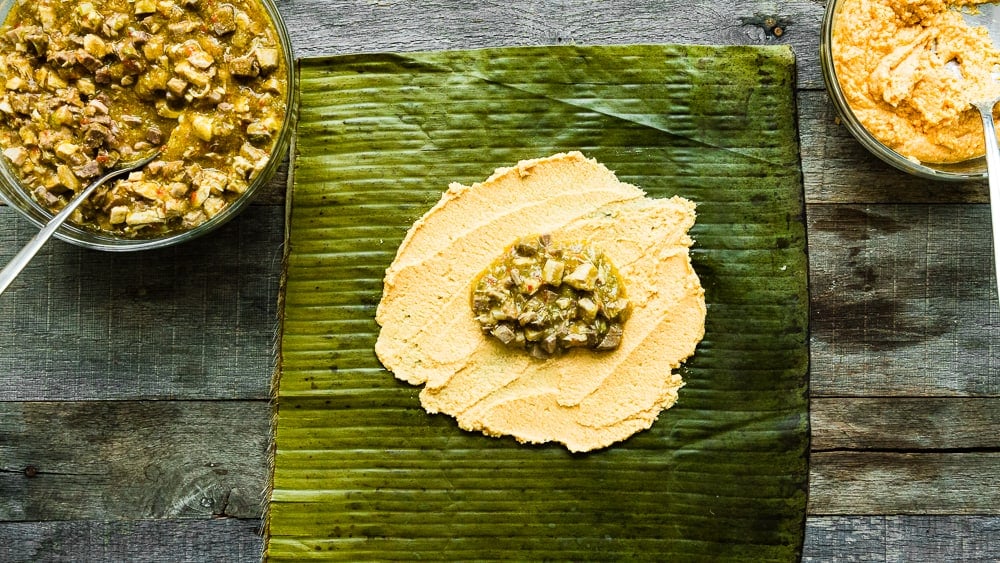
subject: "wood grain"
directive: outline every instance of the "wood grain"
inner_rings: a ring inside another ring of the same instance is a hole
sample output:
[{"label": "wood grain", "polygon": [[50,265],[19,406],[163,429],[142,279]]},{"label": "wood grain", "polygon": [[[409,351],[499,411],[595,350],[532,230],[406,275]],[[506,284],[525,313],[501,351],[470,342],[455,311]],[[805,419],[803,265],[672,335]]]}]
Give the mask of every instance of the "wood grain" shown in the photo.
[{"label": "wood grain", "polygon": [[966,453],[944,452],[918,453],[836,451],[832,452],[813,452],[810,458],[809,514],[816,515],[876,514],[943,515],[1000,515],[1000,490],[995,486],[996,468],[1000,462],[1000,451]]},{"label": "wood grain", "polygon": [[988,450],[1000,451],[1000,435],[996,432],[1000,424],[1000,398],[814,398],[809,406],[812,431],[811,447],[814,453],[841,450],[926,452],[936,450],[955,451]]},{"label": "wood grain", "polygon": [[807,212],[810,258],[811,342],[811,392],[814,397],[835,396],[1000,396],[1000,345],[995,337],[1000,331],[1000,317],[993,271],[989,213],[987,205],[913,205],[808,205]]},{"label": "wood grain", "polygon": [[832,516],[808,518],[802,562],[806,563],[855,562],[939,563],[943,561],[958,563],[993,561],[1000,559],[1000,517],[927,516]]},{"label": "wood grain", "polygon": [[[250,562],[258,560],[262,545],[258,520],[225,519],[206,520],[148,520],[113,522],[75,521],[30,523],[14,522],[0,523],[0,559],[10,563],[45,561],[110,561],[141,560],[152,563],[210,561]],[[956,563],[994,561],[1000,558],[1000,517],[928,516],[831,516],[808,518],[803,563],[888,561],[914,563],[936,563],[947,561]]]},{"label": "wood grain", "polygon": [[259,560],[263,545],[260,529],[260,521],[253,519],[216,518],[209,520],[195,520],[183,519],[104,522],[90,520],[49,522],[0,522],[0,559],[8,563],[32,563],[42,561],[142,561],[148,563],[170,563],[214,561],[239,562]]},{"label": "wood grain", "polygon": [[[204,238],[162,250],[120,254],[84,250],[58,240],[49,243],[0,299],[0,400],[85,400],[154,398],[221,399],[267,399],[274,362],[273,347],[283,231],[283,209],[276,206],[253,206],[230,224]],[[6,207],[0,210],[0,263],[5,263],[18,248],[12,241],[27,241],[33,229]]]},{"label": "wood grain", "polygon": [[[824,7],[818,2],[802,0],[778,2],[743,2],[735,0],[699,1],[609,0],[597,4],[584,0],[540,2],[530,0],[467,2],[436,0],[424,2],[349,0],[332,4],[327,0],[285,0],[278,3],[287,25],[294,30],[293,45],[297,57],[361,52],[404,51],[525,45],[663,43],[757,45],[778,43],[792,45],[799,59],[797,84],[805,88],[822,88],[819,60],[819,25]],[[781,29],[779,37],[768,21],[770,15]]]},{"label": "wood grain", "polygon": [[0,402],[0,521],[81,520],[109,520],[166,518],[210,518],[218,516],[253,518],[261,516],[269,439],[270,407],[266,401],[104,401],[96,402],[76,401],[72,402]]}]

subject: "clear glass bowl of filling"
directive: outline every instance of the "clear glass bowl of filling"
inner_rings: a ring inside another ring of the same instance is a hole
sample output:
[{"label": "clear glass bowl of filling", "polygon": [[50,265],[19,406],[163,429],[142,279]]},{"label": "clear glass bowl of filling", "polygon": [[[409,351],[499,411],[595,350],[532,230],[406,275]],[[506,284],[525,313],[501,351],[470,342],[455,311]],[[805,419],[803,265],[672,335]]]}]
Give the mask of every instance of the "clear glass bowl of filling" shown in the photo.
[{"label": "clear glass bowl of filling", "polygon": [[987,177],[985,158],[981,157],[952,163],[918,162],[903,155],[883,143],[864,126],[848,103],[838,77],[834,62],[833,47],[836,37],[834,31],[845,0],[831,0],[827,5],[821,29],[820,55],[823,74],[828,92],[843,123],[851,134],[867,149],[878,158],[898,169],[919,177],[936,180],[960,181],[981,180]]},{"label": "clear glass bowl of filling", "polygon": [[[183,190],[175,193],[177,202],[190,206],[198,199],[205,206],[205,198],[218,194],[216,207],[209,213],[207,209],[200,217],[177,227],[163,227],[151,232],[117,233],[112,229],[66,223],[54,234],[57,238],[87,248],[110,251],[127,251],[159,248],[190,240],[210,232],[224,224],[241,212],[274,175],[285,156],[294,128],[295,112],[295,70],[291,42],[284,24],[272,0],[239,0],[223,6],[236,8],[220,17],[215,12],[209,17],[197,17],[202,7],[216,9],[221,5],[215,2],[202,4],[206,0],[169,0],[165,1],[139,0],[128,2],[124,0],[96,0],[92,2],[70,3],[49,2],[55,12],[47,15],[57,25],[68,17],[57,10],[91,10],[93,28],[86,30],[90,43],[86,45],[86,50],[98,55],[97,60],[112,66],[111,62],[123,62],[118,57],[128,57],[122,50],[133,46],[137,48],[133,53],[140,62],[150,42],[154,48],[161,48],[161,59],[148,54],[149,61],[166,60],[166,53],[170,53],[171,63],[164,66],[181,75],[177,81],[171,84],[178,95],[172,102],[183,104],[182,92],[190,101],[192,92],[217,97],[207,102],[200,100],[196,103],[237,103],[248,107],[255,101],[260,101],[261,88],[247,96],[224,96],[225,90],[248,92],[241,80],[267,76],[271,81],[268,93],[271,107],[285,109],[272,111],[266,126],[253,122],[259,130],[252,144],[244,138],[252,127],[247,124],[250,112],[245,113],[242,122],[235,118],[229,121],[242,125],[228,125],[222,120],[217,120],[213,130],[213,117],[222,113],[219,107],[229,110],[229,106],[204,106],[197,112],[201,117],[188,119],[186,135],[194,141],[184,153],[191,161],[185,160],[185,172],[173,179],[192,178],[191,163],[209,153],[215,156],[228,156],[226,162],[240,161],[242,168],[237,172],[244,176],[235,190],[232,182],[221,179],[221,186],[203,190],[203,195],[196,195],[196,186],[206,186],[210,178],[220,179],[219,174],[207,175],[206,170],[215,173],[214,169],[197,165],[200,183],[189,184],[186,194]],[[0,198],[30,221],[40,227],[52,217],[54,211],[32,194],[32,190],[40,190],[37,185],[29,186],[23,181],[11,156],[18,156],[21,150],[0,156]],[[255,34],[247,31],[247,24],[253,30],[258,30],[260,24],[269,27],[271,31],[266,34],[258,34],[253,40],[254,52],[248,52],[246,45],[241,45],[240,60],[231,60],[229,53],[237,50],[227,48],[227,41],[235,41],[241,32],[244,38]],[[151,16],[159,16],[159,25],[150,24],[143,28],[134,14],[122,13],[120,18],[116,18],[116,6],[121,12],[126,5],[131,10],[149,9]],[[225,57],[218,49],[214,58],[199,49],[193,39],[207,37],[226,48]],[[0,0],[0,17],[5,23],[8,15],[15,7],[34,4],[23,0]],[[150,122],[137,119],[139,115],[128,117],[133,120],[132,125],[148,133]],[[74,25],[85,25],[87,13],[73,12]],[[129,37],[133,40],[123,48],[124,41],[113,42],[108,34],[117,37]],[[166,171],[155,171],[163,175],[160,193],[168,189]],[[135,155],[113,153],[121,161],[132,160]],[[195,14],[178,23],[172,18],[177,14]],[[73,128],[83,122],[78,111],[76,121],[70,121],[67,127]],[[86,173],[83,178],[71,181],[86,185],[92,177]],[[172,118],[171,109],[165,103],[163,117]],[[212,132],[222,129],[227,126],[228,138]],[[113,108],[106,114],[121,117],[121,112]],[[273,37],[277,38],[277,45],[271,45],[268,39],[259,37]],[[166,91],[154,90],[151,100],[161,93],[167,97]],[[56,150],[67,146],[64,144],[48,151],[65,157]],[[11,110],[2,104],[5,98],[0,100],[0,112]],[[0,142],[0,150],[7,151],[9,143]],[[85,81],[93,82],[94,75],[84,74]],[[109,22],[118,29],[118,33],[105,27]],[[13,91],[8,85],[6,92],[0,90],[0,94],[5,95]],[[178,69],[177,60],[185,62],[182,69]],[[166,146],[175,139],[159,141]],[[249,159],[236,159],[236,155],[246,155]],[[218,84],[223,80],[232,80],[231,84]],[[200,143],[194,138],[200,135],[205,144]],[[119,207],[124,213],[128,205],[123,205]],[[183,46],[183,55],[175,56]],[[168,138],[170,133],[163,131],[164,139]],[[124,224],[118,212],[118,224]],[[82,166],[74,166],[73,170],[81,170]],[[255,17],[260,21],[248,24]],[[195,26],[199,21],[205,24],[200,27]],[[155,44],[159,37],[163,45]],[[69,142],[70,148],[79,143]],[[224,200],[221,194],[228,190]],[[65,197],[70,197],[73,193],[67,192]],[[163,31],[159,35],[151,31]],[[42,38],[42,50],[46,47]],[[107,55],[103,58],[98,57],[103,53]],[[52,123],[50,118],[43,123]],[[87,96],[80,96],[86,102]],[[141,111],[155,111],[149,108]],[[84,49],[83,42],[78,47]],[[48,203],[53,204],[51,197]]]}]

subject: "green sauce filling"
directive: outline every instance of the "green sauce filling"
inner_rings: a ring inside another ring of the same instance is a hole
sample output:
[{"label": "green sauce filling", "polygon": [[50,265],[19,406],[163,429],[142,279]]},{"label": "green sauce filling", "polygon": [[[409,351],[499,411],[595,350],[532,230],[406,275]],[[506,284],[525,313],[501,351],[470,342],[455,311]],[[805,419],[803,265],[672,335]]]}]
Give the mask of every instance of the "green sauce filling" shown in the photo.
[{"label": "green sauce filling", "polygon": [[525,351],[535,358],[544,359],[564,353],[573,348],[586,348],[597,351],[609,351],[618,348],[622,340],[624,324],[630,309],[621,275],[607,257],[592,245],[584,242],[556,243],[547,235],[533,235],[517,240],[480,274],[474,285],[471,300],[473,312],[484,333],[498,340],[504,345]]}]

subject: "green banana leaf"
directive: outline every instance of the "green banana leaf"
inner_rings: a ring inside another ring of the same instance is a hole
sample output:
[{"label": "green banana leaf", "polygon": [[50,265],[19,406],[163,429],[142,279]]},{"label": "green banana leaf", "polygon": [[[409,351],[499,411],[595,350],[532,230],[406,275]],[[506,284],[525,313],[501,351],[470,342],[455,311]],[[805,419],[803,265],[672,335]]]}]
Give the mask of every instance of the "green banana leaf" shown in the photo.
[{"label": "green banana leaf", "polygon": [[[300,60],[300,116],[291,172],[273,476],[268,512],[266,557],[270,560],[340,559],[789,561],[800,557],[806,506],[808,438],[807,261],[793,88],[794,56],[788,47],[647,46],[533,47],[464,51],[342,56]],[[705,339],[681,371],[686,382],[676,406],[664,412],[651,429],[601,451],[573,455],[559,445],[527,446],[460,430],[451,418],[422,411],[416,388],[398,381],[380,366],[372,350],[379,329],[373,319],[384,273],[408,227],[437,201],[449,183],[484,180],[496,167],[570,150],[580,150],[655,197],[685,196],[699,204],[692,260],[706,290],[708,309]]]}]

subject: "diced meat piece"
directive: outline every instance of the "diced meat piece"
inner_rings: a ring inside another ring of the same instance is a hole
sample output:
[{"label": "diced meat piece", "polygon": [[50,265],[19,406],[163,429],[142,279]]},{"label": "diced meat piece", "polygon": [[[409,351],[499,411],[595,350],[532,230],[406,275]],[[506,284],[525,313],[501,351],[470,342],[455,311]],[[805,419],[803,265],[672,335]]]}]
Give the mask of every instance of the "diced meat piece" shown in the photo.
[{"label": "diced meat piece", "polygon": [[143,54],[148,61],[154,61],[164,54],[164,42],[161,36],[157,36],[155,37],[151,37],[150,40],[143,44],[142,49]]},{"label": "diced meat piece", "polygon": [[73,112],[68,104],[63,104],[53,111],[49,119],[50,124],[57,126],[68,125],[74,123],[74,117]]},{"label": "diced meat piece", "polygon": [[61,159],[65,161],[70,159],[79,152],[80,148],[78,145],[68,142],[62,142],[56,146],[55,151],[56,155]]},{"label": "diced meat piece", "polygon": [[166,91],[179,98],[183,95],[188,85],[187,81],[180,77],[175,76],[166,82]]},{"label": "diced meat piece", "polygon": [[96,160],[89,160],[81,166],[76,168],[74,171],[77,177],[83,179],[87,179],[94,178],[100,175],[101,171],[101,167]]},{"label": "diced meat piece", "polygon": [[166,217],[170,218],[181,216],[188,211],[188,205],[185,199],[166,198],[164,208]]},{"label": "diced meat piece", "polygon": [[195,191],[190,194],[190,201],[192,206],[199,208],[201,207],[210,194],[211,190],[210,186],[204,185],[198,187]]},{"label": "diced meat piece", "polygon": [[17,75],[8,77],[5,83],[5,89],[12,91],[18,91],[22,89],[25,85],[24,81]]},{"label": "diced meat piece", "polygon": [[57,168],[57,176],[60,184],[66,188],[75,192],[81,187],[79,181],[69,166],[65,164],[60,164]]},{"label": "diced meat piece", "polygon": [[18,131],[18,135],[22,143],[27,146],[33,146],[38,144],[38,137],[33,127],[29,125],[23,125]]},{"label": "diced meat piece", "polygon": [[183,198],[187,194],[189,189],[189,185],[185,183],[181,182],[171,182],[167,188],[169,193],[171,197],[176,198]]},{"label": "diced meat piece", "polygon": [[138,182],[130,183],[129,187],[132,192],[142,197],[152,201],[157,201],[161,199],[161,195],[159,189],[159,183],[148,181],[142,181]]},{"label": "diced meat piece", "polygon": [[205,87],[210,83],[213,73],[206,72],[197,70],[195,67],[186,61],[183,61],[174,66],[175,73],[182,77],[192,84],[198,87]]},{"label": "diced meat piece", "polygon": [[131,226],[145,225],[164,222],[164,218],[157,209],[148,209],[146,210],[139,210],[129,213],[126,218],[126,223]]},{"label": "diced meat piece", "polygon": [[101,26],[101,33],[105,36],[111,38],[117,38],[129,19],[128,15],[120,13],[115,13],[108,17]]},{"label": "diced meat piece", "polygon": [[153,145],[159,145],[163,143],[163,134],[161,130],[155,125],[151,125],[146,132],[146,140]]},{"label": "diced meat piece", "polygon": [[232,192],[237,194],[241,194],[245,193],[248,188],[248,185],[246,181],[240,178],[236,177],[231,177],[227,184],[227,191]]},{"label": "diced meat piece", "polygon": [[[180,160],[175,161],[169,161],[164,163],[161,173],[161,176],[168,179],[178,179],[184,174],[184,161]],[[184,189],[186,193],[187,189],[185,185]]]},{"label": "diced meat piece", "polygon": [[98,123],[91,122],[85,127],[83,137],[83,145],[88,149],[95,149],[107,143],[111,140],[112,136],[111,130],[107,127]]},{"label": "diced meat piece", "polygon": [[73,66],[76,62],[76,56],[74,51],[70,50],[61,50],[50,53],[47,60],[52,64],[60,68],[68,68]]},{"label": "diced meat piece", "polygon": [[245,143],[241,146],[240,155],[253,163],[254,168],[254,172],[260,172],[269,160],[269,154],[265,151],[256,147],[249,143]]},{"label": "diced meat piece", "polygon": [[199,190],[207,186],[211,193],[216,194],[220,194],[225,191],[228,178],[225,173],[214,169],[204,169],[198,179],[198,184]]},{"label": "diced meat piece", "polygon": [[238,154],[232,161],[232,165],[234,172],[243,178],[248,178],[250,173],[254,168],[253,162]]},{"label": "diced meat piece", "polygon": [[269,48],[257,46],[253,50],[261,71],[265,74],[277,69],[279,65],[279,51],[275,48]]},{"label": "diced meat piece", "polygon": [[105,21],[103,16],[95,8],[92,2],[83,2],[76,8],[79,15],[79,22],[82,29],[89,31],[96,31]]},{"label": "diced meat piece", "polygon": [[193,228],[203,223],[207,219],[200,207],[185,214],[182,222],[182,226],[188,229]]},{"label": "diced meat piece", "polygon": [[148,15],[156,12],[156,4],[155,0],[136,0],[134,7],[134,12],[136,16]]},{"label": "diced meat piece", "polygon": [[211,14],[210,23],[211,30],[215,35],[220,36],[226,35],[235,31],[236,27],[235,8],[229,4],[222,4]]},{"label": "diced meat piece", "polygon": [[230,62],[229,68],[232,75],[238,77],[252,78],[258,76],[260,72],[260,68],[256,58],[252,55],[246,55],[246,56],[234,58]]},{"label": "diced meat piece", "polygon": [[88,106],[93,109],[95,115],[108,115],[110,111],[108,107],[103,101],[96,99],[92,99],[88,102]]},{"label": "diced meat piece", "polygon": [[223,87],[219,86],[208,91],[202,98],[203,102],[209,105],[217,105],[225,99],[226,90]]},{"label": "diced meat piece", "polygon": [[97,35],[93,34],[88,34],[84,36],[83,42],[83,46],[86,52],[99,59],[107,55],[110,51],[107,45],[103,39]]},{"label": "diced meat piece", "polygon": [[211,117],[203,115],[194,115],[191,119],[192,131],[198,138],[206,142],[210,142],[213,137],[213,128],[215,120]]},{"label": "diced meat piece", "polygon": [[172,22],[168,24],[168,30],[172,35],[179,36],[189,33],[199,28],[200,24],[195,21],[188,20],[180,22]]},{"label": "diced meat piece", "polygon": [[104,85],[109,84],[113,81],[113,77],[109,66],[105,66],[98,69],[94,72],[94,81],[95,83]]},{"label": "diced meat piece", "polygon": [[192,65],[200,69],[206,69],[210,67],[214,64],[214,58],[207,52],[203,50],[198,50],[188,56],[187,61]]},{"label": "diced meat piece", "polygon": [[152,39],[152,35],[146,31],[133,29],[129,33],[129,37],[134,45],[139,46],[144,45]]},{"label": "diced meat piece", "polygon": [[211,218],[218,214],[227,205],[224,199],[220,197],[210,197],[203,203],[203,211],[208,218]]},{"label": "diced meat piece", "polygon": [[23,147],[18,146],[8,148],[3,151],[3,155],[15,166],[19,166],[23,165],[27,158],[29,152]]},{"label": "diced meat piece", "polygon": [[129,114],[123,114],[121,117],[121,121],[126,124],[131,125],[139,125],[143,123],[143,119],[141,117]]},{"label": "diced meat piece", "polygon": [[37,6],[39,21],[42,25],[43,29],[47,31],[52,30],[56,27],[56,16],[54,8],[51,4],[43,4],[41,3]]},{"label": "diced meat piece", "polygon": [[602,340],[594,349],[600,351],[605,351],[617,349],[621,342],[623,335],[623,330],[621,325],[616,324],[610,326],[606,335]]},{"label": "diced meat piece", "polygon": [[114,225],[125,223],[129,210],[128,206],[122,205],[112,207],[109,213],[109,222]]},{"label": "diced meat piece", "polygon": [[261,121],[254,121],[247,126],[246,133],[250,141],[256,143],[266,142],[270,140],[273,133],[268,126]]},{"label": "diced meat piece", "polygon": [[143,59],[142,59],[138,55],[134,56],[129,56],[122,59],[121,62],[124,73],[129,76],[133,76],[138,75],[146,69],[146,65]]},{"label": "diced meat piece", "polygon": [[101,68],[103,63],[95,56],[83,49],[78,49],[76,52],[76,59],[78,63],[89,71],[94,72]]}]

